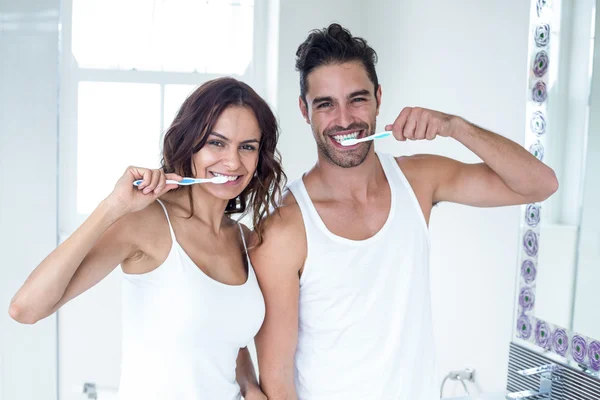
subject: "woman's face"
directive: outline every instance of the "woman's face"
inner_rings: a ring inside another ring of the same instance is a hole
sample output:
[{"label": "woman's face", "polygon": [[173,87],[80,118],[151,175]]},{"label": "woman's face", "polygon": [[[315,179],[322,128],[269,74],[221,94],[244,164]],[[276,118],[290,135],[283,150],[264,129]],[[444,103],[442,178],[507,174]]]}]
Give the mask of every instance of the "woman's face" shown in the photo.
[{"label": "woman's face", "polygon": [[193,165],[196,178],[211,178],[217,176],[224,176],[228,178],[228,182],[224,184],[205,184],[201,187],[219,199],[228,200],[237,197],[246,187],[254,175],[259,159],[259,148],[261,137],[261,132],[254,112],[249,108],[237,106],[231,106],[224,110],[218,119],[212,131],[208,133],[208,137],[205,146],[193,156]]}]

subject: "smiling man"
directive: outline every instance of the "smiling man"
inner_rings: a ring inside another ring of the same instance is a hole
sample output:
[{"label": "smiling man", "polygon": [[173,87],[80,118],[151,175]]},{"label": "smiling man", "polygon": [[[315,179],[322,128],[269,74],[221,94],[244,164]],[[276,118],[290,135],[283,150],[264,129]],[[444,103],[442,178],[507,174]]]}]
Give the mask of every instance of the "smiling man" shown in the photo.
[{"label": "smiling man", "polygon": [[422,155],[396,158],[375,152],[372,140],[347,147],[340,144],[345,139],[366,137],[374,134],[381,101],[381,91],[375,70],[376,54],[363,38],[354,37],[338,24],[312,32],[298,48],[296,66],[300,74],[300,111],[311,128],[318,147],[318,160],[315,166],[290,185],[278,213],[273,213],[268,221],[264,244],[253,251],[252,259],[266,303],[266,318],[257,338],[261,385],[269,400],[289,399],[314,400],[392,399],[429,400],[439,399],[431,318],[429,271],[429,217],[434,204],[445,200],[480,207],[511,205],[542,201],[556,191],[558,184],[553,171],[514,142],[471,124],[459,117],[421,108],[404,108],[393,124],[385,126],[397,140],[431,140],[438,136],[451,137],[466,146],[484,161],[478,164],[464,164],[442,156]]}]

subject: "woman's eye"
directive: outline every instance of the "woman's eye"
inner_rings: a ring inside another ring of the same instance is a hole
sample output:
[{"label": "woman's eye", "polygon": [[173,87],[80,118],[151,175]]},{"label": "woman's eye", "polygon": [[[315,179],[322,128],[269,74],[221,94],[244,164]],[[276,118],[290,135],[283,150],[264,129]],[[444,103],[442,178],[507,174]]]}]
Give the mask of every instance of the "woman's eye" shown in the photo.
[{"label": "woman's eye", "polygon": [[252,145],[244,145],[240,147],[242,148],[240,149],[250,151],[255,151],[256,149],[256,147]]},{"label": "woman's eye", "polygon": [[214,141],[209,141],[208,144],[212,146],[222,147],[224,146],[222,142],[218,141],[216,141],[212,140]]}]

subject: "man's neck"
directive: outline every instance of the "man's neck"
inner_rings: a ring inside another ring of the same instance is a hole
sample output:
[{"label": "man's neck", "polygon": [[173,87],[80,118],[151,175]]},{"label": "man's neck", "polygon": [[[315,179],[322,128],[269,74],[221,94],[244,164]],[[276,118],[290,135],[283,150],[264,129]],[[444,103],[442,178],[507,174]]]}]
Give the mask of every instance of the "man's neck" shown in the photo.
[{"label": "man's neck", "polygon": [[343,168],[334,164],[327,160],[320,154],[316,164],[305,176],[304,180],[305,184],[311,188],[311,192],[320,198],[346,199],[350,198],[359,201],[364,201],[373,193],[379,192],[380,185],[387,184],[384,172],[378,157],[372,148],[363,162],[358,166],[350,168]]}]

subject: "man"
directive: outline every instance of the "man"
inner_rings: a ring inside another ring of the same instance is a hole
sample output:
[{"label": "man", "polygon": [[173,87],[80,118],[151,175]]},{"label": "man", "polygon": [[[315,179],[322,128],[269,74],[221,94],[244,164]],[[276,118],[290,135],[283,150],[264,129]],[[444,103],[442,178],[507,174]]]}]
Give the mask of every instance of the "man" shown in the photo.
[{"label": "man", "polygon": [[262,388],[270,400],[289,399],[313,400],[392,399],[431,400],[440,398],[436,378],[431,319],[428,258],[429,248],[428,223],[433,205],[444,200],[481,207],[514,205],[542,201],[556,191],[558,185],[554,172],[514,142],[475,126],[459,117],[421,108],[404,108],[393,124],[385,127],[398,140],[433,140],[436,136],[452,137],[480,156],[484,163],[467,165],[442,156],[422,155],[396,158],[375,153],[372,141],[346,147],[340,141],[373,135],[382,97],[375,70],[376,54],[362,38],[354,37],[340,25],[334,24],[325,29],[312,32],[296,52],[301,88],[299,104],[303,116],[312,129],[318,149],[318,161],[314,167],[289,186],[279,211],[271,215],[263,244],[252,252],[252,259],[266,302],[266,320],[256,339]]}]

